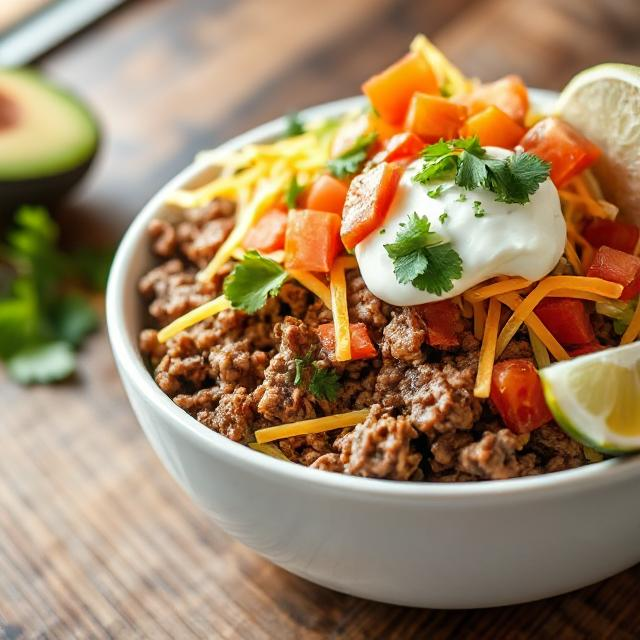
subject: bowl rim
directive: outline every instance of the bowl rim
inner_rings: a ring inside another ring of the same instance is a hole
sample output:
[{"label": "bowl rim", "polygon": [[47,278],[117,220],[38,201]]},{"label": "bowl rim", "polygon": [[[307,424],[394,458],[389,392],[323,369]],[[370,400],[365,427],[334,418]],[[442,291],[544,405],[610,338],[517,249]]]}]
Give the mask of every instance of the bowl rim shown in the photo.
[{"label": "bowl rim", "polygon": [[[204,427],[162,392],[144,365],[136,343],[129,338],[128,326],[123,309],[128,289],[132,284],[129,274],[133,257],[146,241],[146,229],[149,221],[160,212],[169,193],[197,177],[209,165],[196,159],[158,191],[135,217],[121,240],[112,265],[107,288],[106,301],[107,327],[113,353],[122,374],[123,370],[135,393],[144,395],[163,415],[172,428],[178,429],[197,446],[217,455],[223,455],[239,466],[251,465],[254,471],[267,473],[282,481],[310,483],[319,488],[353,492],[363,496],[413,499],[458,501],[476,497],[499,499],[547,494],[550,490],[576,492],[640,475],[640,456],[615,458],[569,470],[519,478],[466,483],[418,483],[357,477],[323,471],[285,462],[252,450]],[[231,150],[281,135],[286,125],[286,117],[280,117],[250,130],[217,147],[221,150]],[[357,96],[321,104],[301,111],[303,119],[338,116],[363,105],[363,97]],[[559,94],[548,90],[530,89],[532,102],[541,109],[548,108]]]}]

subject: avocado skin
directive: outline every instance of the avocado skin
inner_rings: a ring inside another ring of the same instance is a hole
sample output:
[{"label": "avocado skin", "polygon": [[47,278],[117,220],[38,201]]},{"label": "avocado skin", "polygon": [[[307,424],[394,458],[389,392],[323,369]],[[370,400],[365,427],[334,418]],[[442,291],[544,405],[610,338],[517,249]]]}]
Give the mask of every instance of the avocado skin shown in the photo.
[{"label": "avocado skin", "polygon": [[44,177],[9,181],[0,181],[0,219],[9,219],[17,209],[23,204],[40,205],[50,207],[54,206],[75,187],[86,174],[91,166],[97,154],[97,147],[94,152],[85,162],[70,170]]}]

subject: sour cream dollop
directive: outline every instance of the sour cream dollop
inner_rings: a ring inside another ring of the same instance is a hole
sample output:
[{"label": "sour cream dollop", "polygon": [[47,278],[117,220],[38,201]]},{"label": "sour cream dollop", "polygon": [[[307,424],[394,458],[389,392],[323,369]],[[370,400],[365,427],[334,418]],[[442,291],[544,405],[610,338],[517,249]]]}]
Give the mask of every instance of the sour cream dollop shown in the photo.
[{"label": "sour cream dollop", "polygon": [[[481,282],[498,275],[519,276],[532,280],[541,279],[553,269],[565,251],[566,227],[557,190],[549,178],[530,197],[530,202],[524,205],[496,202],[494,193],[481,189],[469,191],[457,186],[452,180],[435,181],[427,186],[413,182],[412,178],[421,168],[423,161],[417,160],[408,166],[401,180],[382,227],[373,232],[356,246],[355,253],[363,279],[372,293],[389,304],[404,306],[416,305],[454,297]],[[463,261],[463,273],[461,278],[453,281],[453,288],[440,296],[415,288],[412,284],[399,284],[393,271],[393,264],[383,245],[395,242],[400,226],[413,212],[428,218],[432,229],[450,242]],[[490,146],[487,150],[491,157],[503,159],[512,152]],[[442,193],[435,199],[426,194],[430,190],[435,188],[442,183]],[[476,217],[477,208],[473,206],[478,200],[486,213],[483,217]],[[441,215],[446,212],[448,216],[441,222]]]}]

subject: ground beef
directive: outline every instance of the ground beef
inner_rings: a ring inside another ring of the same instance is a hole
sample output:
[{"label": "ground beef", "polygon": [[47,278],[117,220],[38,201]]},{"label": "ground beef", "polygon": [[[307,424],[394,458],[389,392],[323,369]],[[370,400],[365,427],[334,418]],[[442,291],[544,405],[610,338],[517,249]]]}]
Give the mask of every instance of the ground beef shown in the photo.
[{"label": "ground beef", "polygon": [[394,417],[379,405],[374,405],[365,421],[354,428],[349,437],[343,440],[340,459],[344,467],[344,473],[358,476],[402,480],[409,480],[417,470],[422,457],[412,446],[412,441],[419,435],[405,416]]},{"label": "ground beef", "polygon": [[[281,439],[275,443],[290,461],[330,472],[385,479],[439,482],[460,482],[511,478],[572,468],[586,463],[583,448],[552,422],[523,437],[507,431],[490,402],[473,397],[479,350],[469,318],[460,318],[459,345],[440,350],[426,344],[427,332],[423,318],[415,309],[390,306],[372,295],[356,268],[347,271],[347,291],[350,322],[364,323],[378,353],[377,357],[343,363],[334,361],[320,347],[315,328],[332,320],[331,310],[299,283],[290,281],[253,316],[231,308],[176,335],[165,344],[159,343],[157,330],[220,293],[223,279],[235,263],[227,262],[211,283],[198,282],[196,275],[210,260],[233,227],[234,204],[218,199],[206,206],[185,211],[181,221],[155,220],[149,226],[150,247],[161,263],[141,278],[138,288],[148,310],[148,327],[140,333],[139,346],[161,389],[181,408],[205,426],[239,443],[253,442],[256,428],[372,407],[367,418],[357,427]],[[331,370],[339,380],[334,397],[316,397],[309,388],[314,371]],[[518,332],[499,358],[532,358],[527,332]],[[613,343],[612,322],[594,314],[595,331],[602,345]]]}]

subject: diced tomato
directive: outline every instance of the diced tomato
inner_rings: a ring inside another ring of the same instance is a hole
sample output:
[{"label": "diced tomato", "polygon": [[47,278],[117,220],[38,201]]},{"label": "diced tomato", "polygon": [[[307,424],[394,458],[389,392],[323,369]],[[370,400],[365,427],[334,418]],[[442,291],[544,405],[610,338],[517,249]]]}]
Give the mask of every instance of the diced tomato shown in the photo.
[{"label": "diced tomato", "polygon": [[550,332],[563,346],[587,344],[595,340],[594,331],[584,304],[581,300],[569,298],[550,297],[542,300],[535,308],[535,313]]},{"label": "diced tomato", "polygon": [[329,272],[340,247],[340,216],[334,213],[309,210],[292,210],[288,216],[285,240],[285,267],[316,272]]},{"label": "diced tomato", "polygon": [[484,110],[487,106],[492,105],[497,107],[513,120],[522,125],[529,106],[528,91],[521,78],[515,75],[509,75],[494,82],[480,85],[474,89],[470,96],[462,97],[460,101],[468,106],[471,113],[475,114]]},{"label": "diced tomato", "polygon": [[525,128],[512,119],[497,107],[491,105],[482,111],[468,118],[461,130],[461,137],[478,136],[481,146],[493,146],[512,149],[521,139],[526,132]]},{"label": "diced tomato", "polygon": [[459,307],[455,303],[450,300],[442,301],[420,305],[417,308],[425,321],[426,329],[426,341],[430,346],[438,348],[445,348],[456,347],[460,345],[460,339],[459,335],[464,328]]},{"label": "diced tomato", "polygon": [[[351,359],[366,359],[376,357],[377,351],[368,334],[366,325],[362,323],[350,323],[349,327],[350,331],[351,349]],[[324,350],[329,354],[333,354],[335,350],[335,330],[333,322],[319,325],[316,329],[320,342]]]},{"label": "diced tomato", "polygon": [[595,341],[590,343],[574,347],[568,349],[568,353],[572,358],[581,355],[585,355],[599,351],[606,348],[598,342]]},{"label": "diced tomato", "polygon": [[546,404],[540,380],[532,361],[525,359],[512,359],[496,363],[493,370],[490,397],[507,428],[517,434],[528,433],[551,421],[552,415]]},{"label": "diced tomato", "polygon": [[636,256],[602,245],[597,251],[587,272],[587,276],[600,278],[625,286],[619,300],[628,300],[634,298],[640,291],[640,258]]},{"label": "diced tomato", "polygon": [[597,161],[601,154],[600,149],[568,124],[554,117],[547,117],[535,124],[525,135],[520,142],[524,150],[535,155],[551,164],[550,176],[556,187],[561,187],[574,177]]},{"label": "diced tomato", "polygon": [[624,223],[617,221],[595,218],[590,220],[584,228],[583,235],[588,242],[595,248],[605,245],[614,249],[628,253],[633,253],[637,243],[640,232],[640,228],[632,224]]},{"label": "diced tomato", "polygon": [[251,250],[252,249],[264,252],[270,252],[283,249],[288,216],[282,211],[278,209],[274,209],[264,214],[252,228],[247,233],[244,239],[243,244],[244,248]]},{"label": "diced tomato", "polygon": [[381,225],[395,194],[403,168],[395,163],[381,163],[377,167],[356,176],[352,181],[348,190],[342,216],[341,235],[343,243],[348,249],[352,249],[364,238]]},{"label": "diced tomato", "polygon": [[340,214],[342,213],[347,192],[347,186],[341,181],[329,175],[322,175],[314,181],[310,188],[306,202],[306,207],[313,210],[324,211]]},{"label": "diced tomato", "polygon": [[461,128],[466,120],[468,112],[466,107],[439,96],[435,96],[424,93],[414,93],[405,122],[405,128],[418,136],[426,142],[434,142],[440,139],[450,139],[458,137]]},{"label": "diced tomato", "polygon": [[415,92],[421,92],[431,94],[439,94],[439,87],[435,76],[431,68],[423,56],[414,53],[410,53],[380,73],[369,78],[362,86],[362,90],[383,120],[397,125],[403,122],[412,97]]},{"label": "diced tomato", "polygon": [[404,132],[395,135],[389,139],[384,147],[373,159],[374,163],[387,162],[392,162],[407,159],[412,160],[417,157],[425,146],[425,144],[419,137],[412,133],[408,132]]}]

